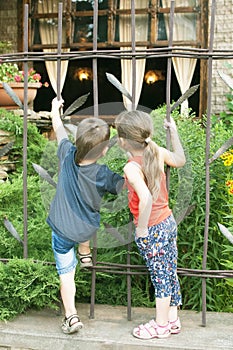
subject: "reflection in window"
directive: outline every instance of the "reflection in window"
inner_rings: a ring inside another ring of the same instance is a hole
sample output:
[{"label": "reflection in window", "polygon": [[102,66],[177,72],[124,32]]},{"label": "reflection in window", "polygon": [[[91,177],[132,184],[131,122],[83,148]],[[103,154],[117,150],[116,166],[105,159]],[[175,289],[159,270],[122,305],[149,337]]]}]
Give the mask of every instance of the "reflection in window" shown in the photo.
[{"label": "reflection in window", "polygon": [[[93,16],[92,16],[94,4],[94,0],[89,0],[83,1],[77,0],[73,2],[73,10],[78,12],[82,12],[79,17],[77,12],[74,21],[74,28],[73,43],[84,43],[93,41]],[[98,16],[98,39],[97,37],[98,42],[103,42],[107,41],[107,15],[102,14]],[[98,10],[108,10],[108,0],[98,0]],[[89,13],[87,11],[91,11]],[[85,12],[87,13],[85,16]]]},{"label": "reflection in window", "polygon": [[[159,13],[157,14],[158,24],[158,40],[167,40],[166,26],[165,25],[164,15],[163,13]],[[162,0],[160,0],[160,7],[162,7]]]}]

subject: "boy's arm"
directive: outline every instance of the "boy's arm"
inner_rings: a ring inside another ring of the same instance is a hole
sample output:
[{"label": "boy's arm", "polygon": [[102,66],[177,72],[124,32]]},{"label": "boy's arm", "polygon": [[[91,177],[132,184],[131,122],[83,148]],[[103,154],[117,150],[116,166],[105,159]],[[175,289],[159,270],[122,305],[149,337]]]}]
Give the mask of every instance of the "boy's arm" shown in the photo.
[{"label": "boy's arm", "polygon": [[62,106],[64,101],[62,99],[60,100],[57,99],[57,97],[53,99],[52,103],[51,116],[52,120],[52,124],[54,131],[55,132],[58,144],[64,139],[68,139],[68,136],[60,117],[60,109]]},{"label": "boy's arm", "polygon": [[161,148],[163,154],[164,162],[168,165],[174,167],[181,167],[185,164],[186,160],[184,152],[178,133],[174,120],[171,117],[171,122],[167,122],[165,119],[164,126],[165,128],[169,128],[170,131],[171,141],[173,151],[170,151],[164,148]]}]

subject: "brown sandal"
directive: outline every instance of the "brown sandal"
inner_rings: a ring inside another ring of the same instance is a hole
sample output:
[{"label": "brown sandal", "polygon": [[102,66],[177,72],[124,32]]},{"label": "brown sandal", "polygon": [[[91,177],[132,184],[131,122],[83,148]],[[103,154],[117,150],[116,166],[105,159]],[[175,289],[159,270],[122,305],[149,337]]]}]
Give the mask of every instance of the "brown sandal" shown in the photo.
[{"label": "brown sandal", "polygon": [[80,262],[80,267],[88,267],[93,266],[92,256],[91,252],[87,254],[81,254],[78,250],[78,255]]},{"label": "brown sandal", "polygon": [[[67,318],[66,316],[64,319],[61,328],[62,326],[62,329],[63,333],[68,334],[72,334],[79,331],[83,326],[83,324],[80,319],[78,315],[76,314],[74,314],[70,316]],[[73,319],[77,319],[76,320],[75,322],[71,324],[71,323]]]}]

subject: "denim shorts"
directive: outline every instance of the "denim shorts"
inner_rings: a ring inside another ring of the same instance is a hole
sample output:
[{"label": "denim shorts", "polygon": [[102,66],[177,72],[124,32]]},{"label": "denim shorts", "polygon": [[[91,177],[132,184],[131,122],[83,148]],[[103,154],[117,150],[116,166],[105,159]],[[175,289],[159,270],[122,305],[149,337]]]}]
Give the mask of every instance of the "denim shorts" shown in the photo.
[{"label": "denim shorts", "polygon": [[52,247],[56,264],[56,268],[59,275],[68,273],[74,270],[75,269],[78,262],[76,256],[76,243],[66,239],[59,236],[54,232],[52,232]]}]

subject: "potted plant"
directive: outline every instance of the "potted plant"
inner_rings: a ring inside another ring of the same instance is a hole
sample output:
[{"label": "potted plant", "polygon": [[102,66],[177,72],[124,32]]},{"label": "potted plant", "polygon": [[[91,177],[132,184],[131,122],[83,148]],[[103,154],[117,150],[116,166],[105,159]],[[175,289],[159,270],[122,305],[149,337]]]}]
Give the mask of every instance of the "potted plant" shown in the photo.
[{"label": "potted plant", "polygon": [[[13,63],[9,63],[5,62],[6,63],[0,63],[0,106],[9,109],[13,109],[17,108],[17,105],[21,107],[23,106],[16,102],[19,100],[23,105],[24,97],[24,85],[25,75],[24,71],[20,70],[17,64]],[[37,90],[39,88],[43,85],[47,87],[48,83],[41,84],[41,75],[32,68],[31,67],[28,71],[27,79],[28,83],[28,99],[27,103],[29,104],[33,101],[36,96]],[[15,99],[14,93],[17,97]],[[13,94],[12,89],[14,92]]]}]

